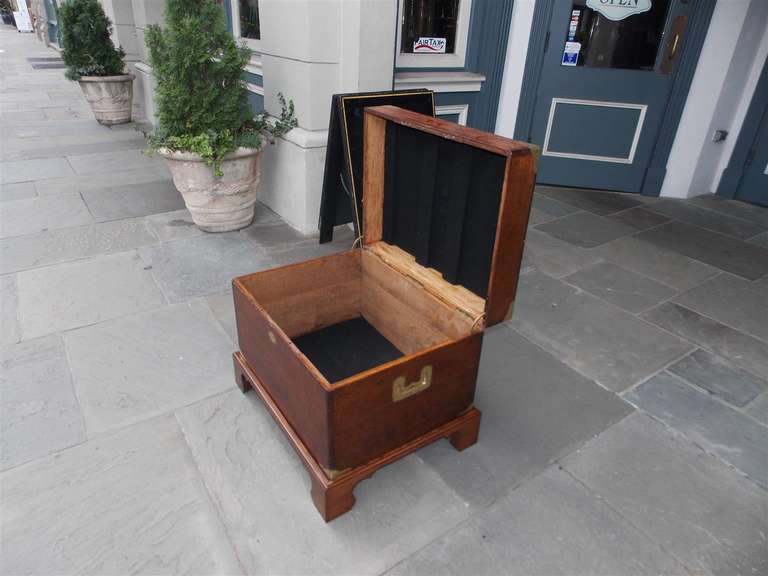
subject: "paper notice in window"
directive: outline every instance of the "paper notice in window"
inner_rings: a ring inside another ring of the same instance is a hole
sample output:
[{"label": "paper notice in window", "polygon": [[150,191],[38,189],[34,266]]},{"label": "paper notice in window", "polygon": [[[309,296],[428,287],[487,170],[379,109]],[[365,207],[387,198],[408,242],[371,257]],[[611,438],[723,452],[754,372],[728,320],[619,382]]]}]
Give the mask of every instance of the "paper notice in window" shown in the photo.
[{"label": "paper notice in window", "polygon": [[569,42],[571,41],[565,43],[565,47],[563,53],[561,65],[566,66],[577,66],[578,61],[578,57],[581,49],[581,43],[577,42]]},{"label": "paper notice in window", "polygon": [[413,43],[413,53],[445,53],[447,41],[446,38],[428,37],[421,37]]}]

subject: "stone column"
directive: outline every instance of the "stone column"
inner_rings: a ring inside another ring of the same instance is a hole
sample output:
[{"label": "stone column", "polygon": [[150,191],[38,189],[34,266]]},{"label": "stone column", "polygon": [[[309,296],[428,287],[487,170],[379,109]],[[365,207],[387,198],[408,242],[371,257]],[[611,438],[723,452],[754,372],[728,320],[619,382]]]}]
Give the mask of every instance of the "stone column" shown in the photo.
[{"label": "stone column", "polygon": [[299,126],[264,153],[260,199],[301,232],[309,235],[317,230],[331,97],[334,93],[392,89],[397,2],[391,0],[259,0],[266,112],[277,116],[280,111],[277,95],[280,91],[294,102]]},{"label": "stone column", "polygon": [[100,0],[106,14],[112,22],[113,28],[112,39],[115,45],[120,47],[124,50],[126,63],[131,64],[135,62],[139,59],[139,50],[134,19],[132,4],[123,0]]},{"label": "stone column", "polygon": [[165,0],[100,0],[106,14],[113,23],[112,41],[126,52],[126,68],[135,74],[133,114],[135,120],[155,124],[155,112],[153,95],[154,81],[148,61],[144,35],[145,29],[149,24],[162,22]]},{"label": "stone column", "polygon": [[152,24],[162,24],[165,4],[165,0],[132,0],[131,2],[134,19],[138,50],[138,58],[132,67],[136,77],[134,84],[134,100],[137,111],[137,119],[156,125],[154,98],[155,83],[151,68],[148,62],[148,52],[145,42],[145,32],[147,27]]}]

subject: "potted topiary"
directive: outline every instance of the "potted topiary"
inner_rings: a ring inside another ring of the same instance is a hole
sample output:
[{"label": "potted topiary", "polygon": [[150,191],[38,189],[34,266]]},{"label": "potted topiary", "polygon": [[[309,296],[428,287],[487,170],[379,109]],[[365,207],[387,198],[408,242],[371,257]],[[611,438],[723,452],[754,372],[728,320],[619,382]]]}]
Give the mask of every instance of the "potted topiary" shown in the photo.
[{"label": "potted topiary", "polygon": [[98,122],[105,125],[112,125],[130,122],[133,96],[133,75],[124,73],[123,50],[115,47],[110,36],[113,25],[105,14],[98,0],[69,0],[58,6],[58,18],[61,29],[62,57],[67,67],[65,75],[68,79],[79,82],[86,99],[89,103]]},{"label": "potted topiary", "polygon": [[254,116],[249,104],[243,70],[250,58],[250,49],[236,43],[226,27],[223,9],[215,0],[167,0],[164,29],[154,24],[147,29],[146,39],[156,84],[157,127],[149,139],[150,148],[166,160],[177,188],[182,195],[196,225],[203,230],[213,232],[237,230],[248,225],[253,219],[259,175],[259,158],[264,145],[296,126],[292,101],[288,106],[281,94],[282,113],[280,119],[270,119],[263,113]]},{"label": "potted topiary", "polygon": [[15,25],[15,20],[13,16],[13,6],[11,5],[10,0],[0,0],[0,15],[4,24],[11,25]]}]

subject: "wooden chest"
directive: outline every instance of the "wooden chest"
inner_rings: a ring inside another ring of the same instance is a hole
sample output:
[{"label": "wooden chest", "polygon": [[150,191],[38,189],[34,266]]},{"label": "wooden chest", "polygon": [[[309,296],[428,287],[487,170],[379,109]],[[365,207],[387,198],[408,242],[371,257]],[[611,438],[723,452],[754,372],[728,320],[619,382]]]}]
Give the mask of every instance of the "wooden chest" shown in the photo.
[{"label": "wooden chest", "polygon": [[514,300],[535,176],[535,155],[529,145],[390,106],[366,108],[364,144],[364,235],[350,251],[236,278],[233,285],[240,351],[235,354],[236,379],[243,392],[254,388],[291,441],[312,477],[312,500],[327,522],[354,506],[353,486],[380,468],[440,438],[448,438],[459,451],[477,442],[480,414],[472,405],[484,329],[507,318]]}]

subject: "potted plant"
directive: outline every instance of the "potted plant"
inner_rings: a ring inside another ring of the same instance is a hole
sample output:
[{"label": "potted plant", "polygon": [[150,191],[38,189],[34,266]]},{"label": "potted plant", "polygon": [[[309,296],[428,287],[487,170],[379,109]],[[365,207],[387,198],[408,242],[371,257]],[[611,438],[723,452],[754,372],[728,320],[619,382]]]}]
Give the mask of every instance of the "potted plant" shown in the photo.
[{"label": "potted plant", "polygon": [[296,126],[292,101],[288,106],[281,94],[282,113],[280,119],[271,119],[264,113],[254,116],[249,104],[243,70],[251,55],[250,49],[236,43],[226,27],[223,9],[215,0],[167,0],[164,27],[153,25],[147,29],[146,40],[156,85],[157,127],[149,139],[150,148],[166,160],[177,188],[182,195],[196,225],[203,230],[213,232],[237,230],[248,225],[253,219],[259,175],[259,158],[264,145]]},{"label": "potted plant", "polygon": [[15,20],[13,16],[13,7],[11,4],[10,0],[0,0],[0,14],[2,18],[2,23],[9,25],[15,25]]},{"label": "potted plant", "polygon": [[98,122],[105,125],[112,125],[130,122],[133,96],[133,75],[124,73],[124,51],[120,48],[115,48],[110,36],[112,28],[112,24],[104,12],[98,0],[69,0],[58,6],[58,17],[61,28],[62,56],[67,68],[65,75],[68,79],[79,82],[86,99],[89,103]]}]

